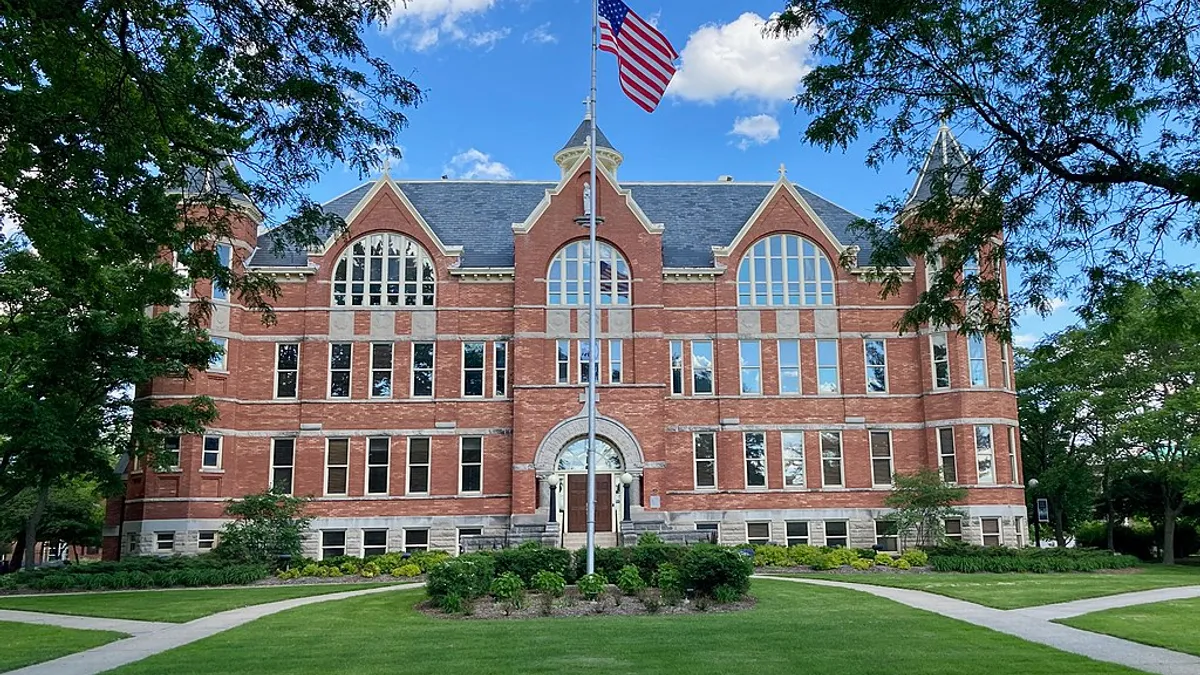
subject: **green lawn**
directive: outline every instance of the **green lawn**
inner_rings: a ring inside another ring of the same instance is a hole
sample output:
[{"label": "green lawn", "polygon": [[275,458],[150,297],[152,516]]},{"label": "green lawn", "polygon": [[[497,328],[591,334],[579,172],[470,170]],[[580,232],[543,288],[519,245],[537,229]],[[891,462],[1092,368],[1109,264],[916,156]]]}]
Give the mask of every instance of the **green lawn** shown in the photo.
[{"label": "green lawn", "polygon": [[103,645],[128,636],[121,633],[72,629],[50,626],[0,621],[0,672],[11,670],[57,658]]},{"label": "green lawn", "polygon": [[1037,574],[1028,573],[996,574],[925,573],[919,574],[813,574],[802,576],[854,583],[862,583],[921,590],[956,598],[1000,609],[1014,609],[1172,586],[1200,585],[1200,569],[1193,567],[1175,567],[1157,565],[1143,567],[1131,572],[1113,573],[1071,573]]},{"label": "green lawn", "polygon": [[1176,600],[1102,611],[1062,620],[1059,623],[1090,631],[1200,656],[1200,598]]},{"label": "green lawn", "polygon": [[362,675],[399,673],[698,673],[733,669],[765,674],[837,675],[884,672],[911,675],[958,675],[977,671],[986,662],[989,675],[1048,675],[1130,673],[1134,671],[1072,655],[854,591],[817,587],[780,581],[755,580],[752,592],[761,600],[756,608],[738,613],[679,616],[595,617],[484,621],[429,618],[412,609],[424,594],[418,590],[374,595],[286,611],[114,671],[121,675],[184,672],[194,675],[351,672]]},{"label": "green lawn", "polygon": [[288,599],[378,587],[379,583],[329,584],[265,587],[117,592],[16,597],[0,597],[0,608],[86,616],[183,623],[204,616],[231,609]]}]

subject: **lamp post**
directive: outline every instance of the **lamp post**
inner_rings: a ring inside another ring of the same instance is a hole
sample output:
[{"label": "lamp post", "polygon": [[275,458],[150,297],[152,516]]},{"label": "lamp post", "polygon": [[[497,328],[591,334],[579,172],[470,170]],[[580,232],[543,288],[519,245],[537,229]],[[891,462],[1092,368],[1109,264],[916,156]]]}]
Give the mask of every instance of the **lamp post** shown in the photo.
[{"label": "lamp post", "polygon": [[[1035,502],[1035,513],[1033,518],[1035,542],[1037,547],[1041,549],[1040,526],[1040,515],[1037,511],[1036,506],[1036,499]],[[1028,480],[1027,487],[1032,491],[1036,491],[1036,488],[1041,484],[1035,477]]]},{"label": "lamp post", "polygon": [[549,496],[549,517],[548,521],[552,523],[557,522],[557,494],[561,479],[558,474],[551,474],[547,479],[547,483],[550,487]]},{"label": "lamp post", "polygon": [[634,477],[628,472],[621,473],[619,480],[624,489],[623,506],[623,522],[630,522],[631,518],[630,487]]}]

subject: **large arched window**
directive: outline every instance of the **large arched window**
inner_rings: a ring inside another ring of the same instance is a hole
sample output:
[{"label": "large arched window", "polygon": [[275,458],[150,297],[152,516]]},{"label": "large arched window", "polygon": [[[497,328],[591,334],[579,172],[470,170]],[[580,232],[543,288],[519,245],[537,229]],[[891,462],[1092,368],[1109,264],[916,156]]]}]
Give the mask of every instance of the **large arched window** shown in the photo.
[{"label": "large arched window", "polygon": [[[560,454],[557,464],[557,469],[563,471],[587,470],[587,457],[588,439],[584,437],[575,440],[566,446]],[[623,464],[620,453],[609,443],[604,438],[596,437],[596,470],[601,471],[618,471],[622,469]]]},{"label": "large arched window", "polygon": [[738,304],[772,306],[834,305],[834,276],[828,259],[814,243],[802,237],[791,234],[775,234],[757,241],[744,256],[739,266],[738,277]]},{"label": "large arched window", "polygon": [[338,306],[434,306],[436,275],[432,259],[419,243],[401,234],[379,233],[362,237],[347,248],[337,263],[333,278],[333,305]]},{"label": "large arched window", "polygon": [[[588,241],[579,241],[569,244],[557,252],[551,262],[547,277],[548,305],[586,305],[590,302],[591,279],[590,249]],[[599,305],[630,305],[631,287],[630,268],[621,253],[607,243],[598,242],[600,286]]]}]

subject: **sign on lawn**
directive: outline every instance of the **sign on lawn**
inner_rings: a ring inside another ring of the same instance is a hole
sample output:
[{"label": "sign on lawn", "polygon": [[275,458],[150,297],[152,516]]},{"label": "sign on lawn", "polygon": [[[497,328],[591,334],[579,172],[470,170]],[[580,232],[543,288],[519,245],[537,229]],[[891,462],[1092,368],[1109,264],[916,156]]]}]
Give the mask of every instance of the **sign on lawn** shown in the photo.
[{"label": "sign on lawn", "polygon": [[1048,498],[1037,498],[1036,502],[1037,520],[1040,523],[1049,523],[1049,513]]}]

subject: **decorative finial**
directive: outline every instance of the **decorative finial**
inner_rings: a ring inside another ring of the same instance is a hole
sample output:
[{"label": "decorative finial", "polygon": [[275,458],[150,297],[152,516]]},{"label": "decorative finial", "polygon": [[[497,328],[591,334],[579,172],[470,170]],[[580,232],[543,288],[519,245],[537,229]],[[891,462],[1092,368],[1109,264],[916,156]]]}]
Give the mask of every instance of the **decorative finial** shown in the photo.
[{"label": "decorative finial", "polygon": [[781,163],[778,170],[781,178],[785,178],[787,174],[787,170],[785,164]]},{"label": "decorative finial", "polygon": [[949,113],[943,113],[939,119],[939,130],[949,130],[948,122],[949,118]]},{"label": "decorative finial", "polygon": [[391,158],[390,153],[385,154],[383,162],[383,177],[390,178],[390,174]]},{"label": "decorative finial", "polygon": [[591,119],[591,104],[590,98],[582,100],[582,103],[585,107],[585,113],[584,120],[586,121]]}]

